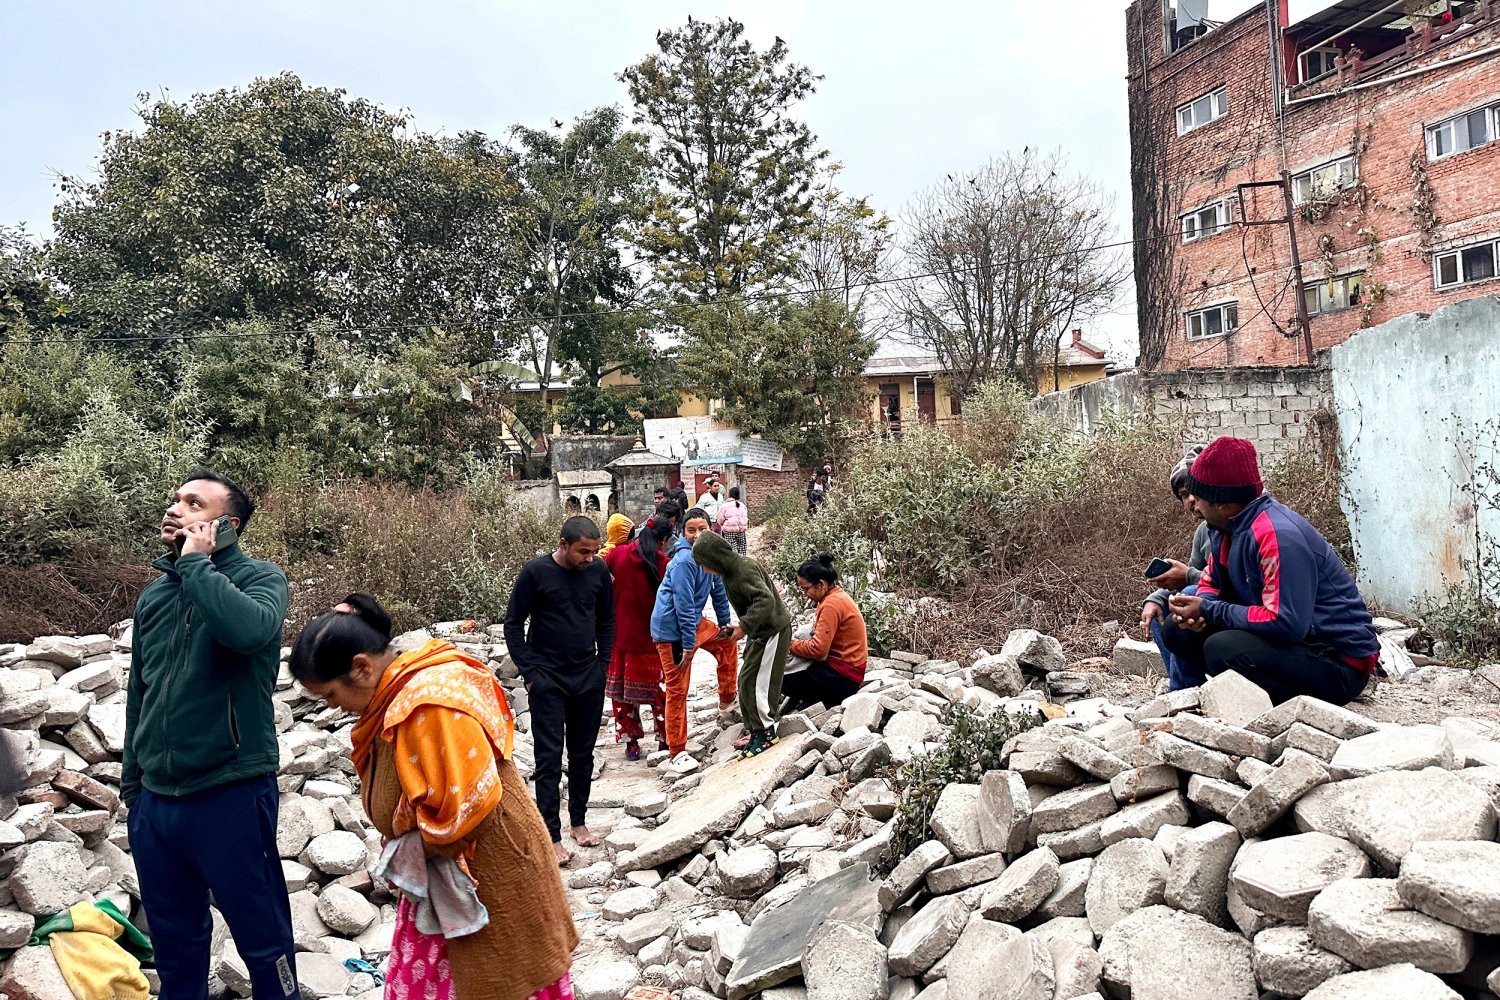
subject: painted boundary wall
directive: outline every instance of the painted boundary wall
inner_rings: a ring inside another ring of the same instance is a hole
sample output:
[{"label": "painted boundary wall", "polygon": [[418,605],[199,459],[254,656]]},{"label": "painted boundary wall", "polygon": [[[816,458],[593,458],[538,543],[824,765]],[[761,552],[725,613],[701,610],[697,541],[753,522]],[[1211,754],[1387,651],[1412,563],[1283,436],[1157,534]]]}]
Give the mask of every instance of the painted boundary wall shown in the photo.
[{"label": "painted boundary wall", "polygon": [[[1340,431],[1345,513],[1351,519],[1361,590],[1382,605],[1409,611],[1415,598],[1441,595],[1451,583],[1479,581],[1471,574],[1479,558],[1500,558],[1500,471],[1496,464],[1500,430],[1500,296],[1487,296],[1449,305],[1430,315],[1410,314],[1358,333],[1332,350],[1333,393]],[[1500,598],[1493,572],[1485,580],[1492,597]]]}]

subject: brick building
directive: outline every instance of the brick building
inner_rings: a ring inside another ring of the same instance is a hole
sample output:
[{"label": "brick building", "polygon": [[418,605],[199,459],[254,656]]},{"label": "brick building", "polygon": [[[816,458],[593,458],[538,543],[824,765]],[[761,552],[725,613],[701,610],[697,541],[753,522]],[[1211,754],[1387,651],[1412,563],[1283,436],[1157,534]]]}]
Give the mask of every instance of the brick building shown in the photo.
[{"label": "brick building", "polygon": [[[1172,0],[1136,0],[1127,11],[1135,258],[1142,366],[1148,369],[1307,364],[1313,354],[1342,342],[1357,329],[1500,289],[1500,0],[1341,0],[1296,24],[1288,24],[1287,0],[1267,0],[1222,25],[1178,25]],[[1188,21],[1203,0],[1176,0]],[[1293,238],[1301,260],[1300,288],[1292,261]]]}]

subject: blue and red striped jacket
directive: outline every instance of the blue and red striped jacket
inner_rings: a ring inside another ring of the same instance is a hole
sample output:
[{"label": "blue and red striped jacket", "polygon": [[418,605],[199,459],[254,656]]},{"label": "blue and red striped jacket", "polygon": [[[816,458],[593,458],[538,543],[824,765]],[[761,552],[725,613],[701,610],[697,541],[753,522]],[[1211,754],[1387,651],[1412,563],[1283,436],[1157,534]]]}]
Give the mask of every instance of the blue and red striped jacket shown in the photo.
[{"label": "blue and red striped jacket", "polygon": [[1227,532],[1210,531],[1208,562],[1198,586],[1205,621],[1218,628],[1241,630],[1289,641],[1302,641],[1326,645],[1354,667],[1370,673],[1378,661],[1379,647],[1370,614],[1348,570],[1326,540],[1307,520],[1265,493],[1232,518]]}]

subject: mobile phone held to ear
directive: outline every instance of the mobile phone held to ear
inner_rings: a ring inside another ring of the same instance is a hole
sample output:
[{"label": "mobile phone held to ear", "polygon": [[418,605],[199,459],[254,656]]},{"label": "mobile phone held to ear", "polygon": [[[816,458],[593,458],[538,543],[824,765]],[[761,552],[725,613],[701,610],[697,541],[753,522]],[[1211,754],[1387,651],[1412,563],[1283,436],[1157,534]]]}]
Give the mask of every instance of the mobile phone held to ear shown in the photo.
[{"label": "mobile phone held to ear", "polygon": [[1157,577],[1171,569],[1171,563],[1167,560],[1157,557],[1150,562],[1145,569],[1144,576],[1148,580]]},{"label": "mobile phone held to ear", "polygon": [[228,515],[219,517],[215,523],[215,539],[213,552],[217,553],[235,544],[238,540],[237,531]]}]

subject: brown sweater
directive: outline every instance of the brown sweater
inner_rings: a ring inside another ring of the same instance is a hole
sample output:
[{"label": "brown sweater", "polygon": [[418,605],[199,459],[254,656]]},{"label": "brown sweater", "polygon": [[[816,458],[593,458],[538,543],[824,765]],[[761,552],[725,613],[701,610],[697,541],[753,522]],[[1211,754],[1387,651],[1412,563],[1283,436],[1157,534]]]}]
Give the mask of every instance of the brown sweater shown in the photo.
[{"label": "brown sweater", "polygon": [[792,654],[813,661],[827,661],[830,666],[845,677],[857,683],[862,683],[868,659],[868,649],[866,625],[856,604],[842,588],[834,587],[818,606],[812,639],[791,641],[790,650]]},{"label": "brown sweater", "polygon": [[[557,981],[570,969],[572,952],[579,941],[546,828],[513,762],[502,758],[497,763],[502,786],[501,803],[474,830],[475,854],[469,865],[477,884],[479,898],[489,912],[489,925],[475,934],[447,940],[456,997],[489,1000],[521,1000]],[[401,792],[390,743],[378,739],[362,779],[364,808],[377,829],[387,838],[394,836],[392,820]]]}]

